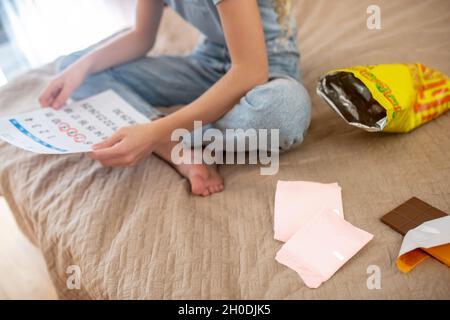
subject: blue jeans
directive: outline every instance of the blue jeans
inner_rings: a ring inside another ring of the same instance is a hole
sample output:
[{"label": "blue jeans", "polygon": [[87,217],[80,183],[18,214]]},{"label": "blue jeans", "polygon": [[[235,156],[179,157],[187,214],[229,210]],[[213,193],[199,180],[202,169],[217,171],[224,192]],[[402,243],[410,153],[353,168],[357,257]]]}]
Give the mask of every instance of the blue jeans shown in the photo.
[{"label": "blue jeans", "polygon": [[[227,48],[204,39],[192,53],[186,56],[173,56],[145,57],[107,70],[90,76],[86,79],[83,85],[76,90],[72,96],[73,100],[81,100],[109,89],[114,90],[131,105],[150,119],[161,118],[162,114],[153,106],[166,107],[189,104],[194,101],[225,75],[231,65],[230,59]],[[303,85],[296,79],[298,75],[297,64],[298,56],[292,55],[292,63],[284,56],[280,56],[280,63],[273,59],[270,62],[271,81],[266,84],[258,86],[246,94],[234,108],[223,117],[210,126],[220,130],[225,133],[225,129],[279,129],[280,142],[279,146],[282,151],[288,150],[294,145],[302,142],[310,123],[311,105],[309,96]],[[59,62],[58,70],[62,71],[91,50],[91,48],[66,56]]]}]

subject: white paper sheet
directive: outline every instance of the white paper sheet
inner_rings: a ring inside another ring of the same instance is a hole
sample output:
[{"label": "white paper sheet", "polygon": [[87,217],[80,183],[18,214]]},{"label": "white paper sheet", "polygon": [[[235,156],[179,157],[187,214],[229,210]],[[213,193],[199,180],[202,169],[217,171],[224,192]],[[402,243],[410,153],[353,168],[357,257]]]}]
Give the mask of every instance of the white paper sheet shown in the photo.
[{"label": "white paper sheet", "polygon": [[450,216],[441,218],[425,222],[416,228],[408,232],[404,238],[399,255],[399,257],[418,248],[430,248],[450,243]]},{"label": "white paper sheet", "polygon": [[121,127],[150,122],[145,116],[137,111],[113,91],[107,91],[96,96],[66,106],[58,110],[44,108],[22,114],[0,118],[0,139],[25,150],[41,154],[65,154],[90,152],[93,145],[106,139]]}]

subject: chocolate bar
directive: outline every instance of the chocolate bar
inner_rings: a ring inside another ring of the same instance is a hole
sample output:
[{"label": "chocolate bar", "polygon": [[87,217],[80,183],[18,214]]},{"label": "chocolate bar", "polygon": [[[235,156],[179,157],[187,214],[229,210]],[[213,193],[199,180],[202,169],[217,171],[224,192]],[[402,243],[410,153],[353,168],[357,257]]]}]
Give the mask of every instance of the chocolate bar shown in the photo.
[{"label": "chocolate bar", "polygon": [[415,197],[414,197],[393,210],[381,218],[381,221],[404,236],[409,231],[419,226],[424,222],[440,218],[447,216],[448,214],[434,207]]}]

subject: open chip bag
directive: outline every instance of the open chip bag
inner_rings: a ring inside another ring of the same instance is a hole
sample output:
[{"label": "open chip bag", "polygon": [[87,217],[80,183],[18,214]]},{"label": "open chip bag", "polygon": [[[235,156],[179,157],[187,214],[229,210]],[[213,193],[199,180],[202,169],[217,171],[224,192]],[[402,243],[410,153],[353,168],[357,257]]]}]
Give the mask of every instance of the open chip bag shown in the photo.
[{"label": "open chip bag", "polygon": [[317,92],[337,113],[351,125],[373,132],[408,132],[440,116],[450,109],[450,78],[444,74],[420,64],[387,64],[371,66],[360,66],[332,71],[320,79]]}]

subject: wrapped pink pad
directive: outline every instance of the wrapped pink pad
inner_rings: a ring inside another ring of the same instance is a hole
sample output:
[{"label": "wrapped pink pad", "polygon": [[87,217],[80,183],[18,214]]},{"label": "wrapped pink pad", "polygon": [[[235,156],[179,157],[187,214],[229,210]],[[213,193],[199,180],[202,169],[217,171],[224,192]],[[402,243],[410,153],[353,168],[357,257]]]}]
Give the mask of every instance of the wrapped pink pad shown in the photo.
[{"label": "wrapped pink pad", "polygon": [[295,234],[280,250],[277,254],[276,259],[279,263],[283,264],[296,271],[308,287],[313,288],[317,288],[324,282],[329,279],[351,258],[373,238],[373,235],[355,227],[346,221],[340,216],[330,209],[323,209],[298,230]]},{"label": "wrapped pink pad", "polygon": [[311,218],[318,213],[324,207],[333,210],[344,218],[341,191],[341,189],[337,183],[331,184],[323,184],[314,182],[298,181],[278,181],[275,199],[274,216],[274,229],[275,239],[285,242],[289,240],[299,229],[303,225]]}]

